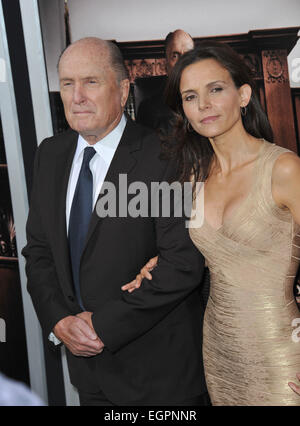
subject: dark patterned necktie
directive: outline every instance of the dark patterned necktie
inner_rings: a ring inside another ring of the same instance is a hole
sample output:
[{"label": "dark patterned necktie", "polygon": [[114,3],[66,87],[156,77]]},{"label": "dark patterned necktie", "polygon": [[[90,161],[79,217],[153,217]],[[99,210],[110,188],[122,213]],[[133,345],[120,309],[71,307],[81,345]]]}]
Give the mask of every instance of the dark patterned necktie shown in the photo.
[{"label": "dark patterned necktie", "polygon": [[69,229],[68,236],[73,277],[75,292],[78,301],[82,309],[85,310],[82,301],[80,291],[80,261],[91,217],[93,206],[93,177],[89,167],[89,163],[97,151],[92,147],[87,147],[84,151],[84,156],[75,191],[71,208],[69,222]]}]

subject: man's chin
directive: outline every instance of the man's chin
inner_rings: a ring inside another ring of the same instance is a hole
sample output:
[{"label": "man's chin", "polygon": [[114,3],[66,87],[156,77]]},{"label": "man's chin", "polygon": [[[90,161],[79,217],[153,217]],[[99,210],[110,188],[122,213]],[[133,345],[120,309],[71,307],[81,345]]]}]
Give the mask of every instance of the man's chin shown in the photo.
[{"label": "man's chin", "polygon": [[99,140],[101,139],[101,138],[97,132],[96,130],[87,128],[80,127],[76,126],[76,129],[74,125],[73,130],[74,130],[83,138],[88,142],[90,143],[94,143]]},{"label": "man's chin", "polygon": [[92,126],[86,124],[78,123],[72,123],[70,127],[74,130],[80,134],[91,133],[93,133],[93,129]]},{"label": "man's chin", "polygon": [[89,115],[84,116],[86,117],[72,117],[72,119],[68,120],[70,124],[71,127],[75,130],[80,133],[80,132],[92,130],[95,126],[95,124],[92,119],[91,121],[91,116]]}]

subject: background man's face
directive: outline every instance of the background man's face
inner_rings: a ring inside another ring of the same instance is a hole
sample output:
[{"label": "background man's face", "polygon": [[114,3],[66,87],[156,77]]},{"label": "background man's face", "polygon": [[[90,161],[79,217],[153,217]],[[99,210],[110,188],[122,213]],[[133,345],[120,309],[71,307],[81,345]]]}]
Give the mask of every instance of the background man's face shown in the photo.
[{"label": "background man's face", "polygon": [[166,65],[167,69],[167,73],[169,74],[182,54],[194,48],[194,42],[188,34],[183,31],[175,32],[173,39],[169,44],[166,50],[166,57],[167,61]]},{"label": "background man's face", "polygon": [[115,73],[109,65],[109,58],[106,49],[100,50],[94,46],[88,45],[80,45],[75,46],[71,46],[70,50],[65,52],[60,60],[59,69],[60,88],[61,96],[64,105],[65,115],[70,127],[78,132],[89,142],[94,143],[106,136],[118,123],[120,119],[127,99],[129,84],[128,80],[123,80],[119,85],[116,79]]}]

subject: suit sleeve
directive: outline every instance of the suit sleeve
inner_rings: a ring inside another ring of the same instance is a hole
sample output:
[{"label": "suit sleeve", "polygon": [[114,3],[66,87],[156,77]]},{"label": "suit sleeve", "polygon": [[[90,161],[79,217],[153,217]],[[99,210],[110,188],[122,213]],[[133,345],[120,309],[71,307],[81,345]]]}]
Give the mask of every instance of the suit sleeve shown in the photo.
[{"label": "suit sleeve", "polygon": [[44,144],[42,143],[36,153],[34,167],[34,175],[29,214],[26,227],[27,243],[21,252],[26,259],[27,289],[31,296],[36,313],[43,329],[48,336],[56,323],[63,318],[71,314],[66,305],[59,285],[54,263],[53,255],[47,240],[40,214],[41,191],[44,189],[40,188],[41,172],[40,159]]},{"label": "suit sleeve", "polygon": [[136,122],[152,129],[154,129],[158,128],[159,121],[152,106],[150,104],[149,98],[145,98],[141,103],[138,109],[136,120]]},{"label": "suit sleeve", "polygon": [[157,267],[152,272],[152,280],[144,279],[140,288],[131,293],[124,292],[119,300],[113,300],[106,304],[98,311],[93,313],[92,320],[96,332],[110,351],[115,352],[151,329],[186,298],[199,285],[204,269],[204,258],[193,244],[189,236],[184,217],[176,217],[173,213],[170,217],[161,217],[155,219],[159,260]]}]

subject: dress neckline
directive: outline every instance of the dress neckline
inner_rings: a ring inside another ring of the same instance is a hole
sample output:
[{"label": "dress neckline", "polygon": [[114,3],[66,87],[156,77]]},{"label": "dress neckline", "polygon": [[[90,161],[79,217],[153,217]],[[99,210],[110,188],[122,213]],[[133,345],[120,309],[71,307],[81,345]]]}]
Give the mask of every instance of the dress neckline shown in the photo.
[{"label": "dress neckline", "polygon": [[[258,152],[258,155],[255,161],[252,172],[253,176],[251,187],[246,197],[243,201],[241,201],[238,205],[233,211],[229,218],[228,218],[224,220],[223,218],[223,223],[217,228],[213,227],[207,220],[204,214],[204,218],[203,223],[205,224],[216,233],[220,231],[230,222],[236,217],[238,213],[241,209],[247,203],[251,196],[256,185],[258,177],[257,169],[260,163],[261,158],[265,147],[267,146],[267,142],[263,138],[262,140],[262,144]],[[204,191],[205,186],[205,182],[203,188]]]}]

